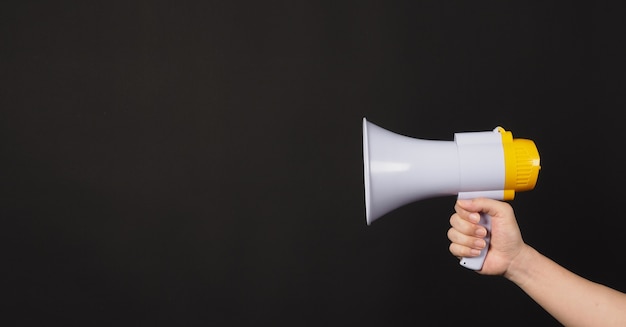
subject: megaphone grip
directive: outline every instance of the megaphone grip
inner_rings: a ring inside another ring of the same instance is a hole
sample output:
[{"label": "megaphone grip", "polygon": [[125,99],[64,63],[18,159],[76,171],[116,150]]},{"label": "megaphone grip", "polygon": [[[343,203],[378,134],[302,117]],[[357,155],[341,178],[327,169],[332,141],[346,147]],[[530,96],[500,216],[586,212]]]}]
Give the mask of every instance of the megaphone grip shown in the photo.
[{"label": "megaphone grip", "polygon": [[487,235],[483,238],[486,242],[486,246],[482,249],[480,255],[475,257],[465,257],[461,258],[460,263],[463,266],[469,269],[476,270],[482,269],[483,264],[487,254],[490,242],[491,230],[491,216],[485,213],[480,213],[480,218],[479,225],[485,227],[487,231]]}]

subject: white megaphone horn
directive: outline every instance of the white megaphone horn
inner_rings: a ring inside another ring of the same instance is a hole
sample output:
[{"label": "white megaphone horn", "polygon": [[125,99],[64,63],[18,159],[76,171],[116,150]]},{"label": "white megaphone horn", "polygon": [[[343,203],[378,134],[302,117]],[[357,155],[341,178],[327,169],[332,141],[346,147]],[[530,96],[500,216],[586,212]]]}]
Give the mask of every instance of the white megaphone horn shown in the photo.
[{"label": "white megaphone horn", "polygon": [[[432,197],[456,195],[461,199],[484,197],[501,200],[513,200],[516,191],[532,190],[536,184],[540,167],[540,158],[534,142],[527,139],[513,139],[512,133],[498,126],[491,131],[454,133],[454,141],[417,139],[397,134],[377,126],[363,118],[363,148],[366,221],[367,225],[389,212],[412,202]],[[483,212],[480,223],[489,231],[485,239],[487,245],[478,257],[462,258],[460,264],[475,271],[481,269],[488,250],[491,228],[491,217]]]}]

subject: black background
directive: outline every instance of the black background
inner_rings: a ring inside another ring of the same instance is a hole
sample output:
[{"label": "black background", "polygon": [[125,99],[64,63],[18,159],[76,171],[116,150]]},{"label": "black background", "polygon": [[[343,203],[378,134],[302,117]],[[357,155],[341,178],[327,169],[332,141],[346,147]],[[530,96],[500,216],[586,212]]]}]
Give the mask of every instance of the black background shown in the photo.
[{"label": "black background", "polygon": [[4,1],[0,13],[0,157],[2,285],[1,318],[5,325],[208,326],[417,326],[421,325],[554,326],[558,323],[515,286],[500,277],[485,277],[463,268],[448,251],[447,228],[455,197],[430,198],[399,208],[367,227],[365,220],[361,123],[363,117],[389,130],[417,138],[451,140],[455,132],[490,130],[501,125],[517,138],[532,138],[540,151],[542,167],[535,190],[517,194],[513,203],[526,241],[577,274],[625,291],[623,255],[623,118],[626,80],[623,14],[617,2],[420,1]]}]

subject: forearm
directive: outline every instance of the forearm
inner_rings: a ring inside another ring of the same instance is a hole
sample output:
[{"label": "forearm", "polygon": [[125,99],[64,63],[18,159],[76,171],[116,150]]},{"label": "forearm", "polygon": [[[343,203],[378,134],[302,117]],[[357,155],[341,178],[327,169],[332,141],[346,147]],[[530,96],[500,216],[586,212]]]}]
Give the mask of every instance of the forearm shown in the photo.
[{"label": "forearm", "polygon": [[549,313],[559,321],[566,326],[626,326],[626,294],[583,278],[566,269],[529,246],[524,249],[512,263],[505,276],[517,285]]}]

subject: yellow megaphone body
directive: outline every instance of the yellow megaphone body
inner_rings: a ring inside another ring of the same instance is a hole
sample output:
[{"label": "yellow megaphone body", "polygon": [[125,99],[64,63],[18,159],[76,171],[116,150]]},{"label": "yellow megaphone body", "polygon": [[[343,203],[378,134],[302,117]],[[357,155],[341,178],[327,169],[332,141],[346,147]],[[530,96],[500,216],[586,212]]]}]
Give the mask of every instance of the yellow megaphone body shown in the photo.
[{"label": "yellow megaphone body", "polygon": [[[363,118],[363,148],[366,221],[367,225],[389,212],[409,203],[431,197],[457,195],[459,199],[486,197],[501,200],[512,200],[516,192],[530,190],[535,187],[540,167],[540,157],[534,142],[527,139],[514,139],[512,133],[498,126],[491,131],[454,133],[454,141],[417,139],[397,134],[377,126]],[[488,245],[478,257],[462,258],[460,264],[470,269],[477,270],[481,269],[488,250]],[[489,246],[491,222],[491,216],[481,213],[481,223],[489,232],[485,238]]]}]

